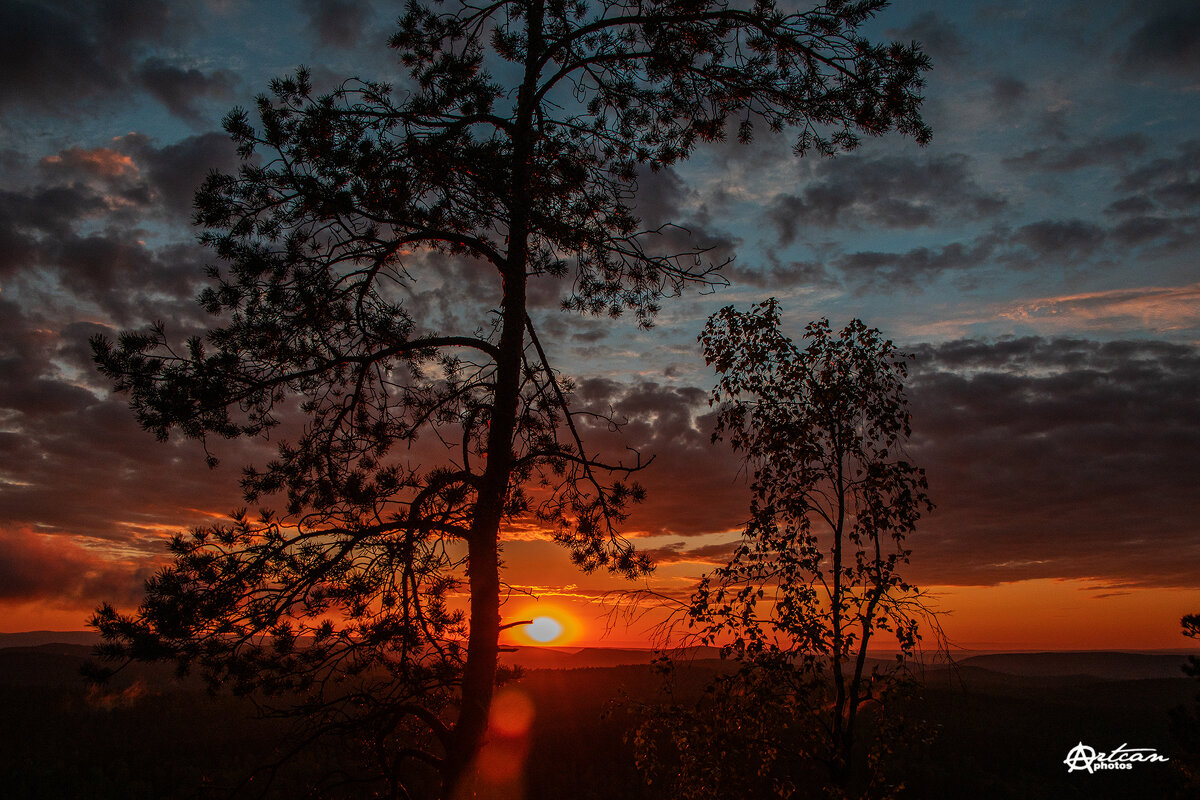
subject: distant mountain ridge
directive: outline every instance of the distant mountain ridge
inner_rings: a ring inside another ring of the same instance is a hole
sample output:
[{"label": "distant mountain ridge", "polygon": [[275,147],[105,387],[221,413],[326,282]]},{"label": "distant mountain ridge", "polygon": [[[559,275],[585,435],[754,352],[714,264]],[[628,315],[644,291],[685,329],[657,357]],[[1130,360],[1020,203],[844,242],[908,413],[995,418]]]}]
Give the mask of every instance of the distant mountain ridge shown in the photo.
[{"label": "distant mountain ridge", "polygon": [[19,647],[37,647],[49,644],[68,644],[93,646],[98,644],[102,641],[98,632],[92,631],[47,631],[43,630],[13,633],[0,633],[0,648]]},{"label": "distant mountain ridge", "polygon": [[[1101,680],[1130,680],[1183,677],[1181,669],[1187,658],[1185,653],[1152,653],[1132,651],[1091,651],[1053,652],[996,652],[955,658],[956,666],[982,669],[997,673],[1030,677],[1064,677],[1083,676]],[[662,651],[634,648],[522,646],[500,654],[505,665],[529,669],[575,669],[643,665],[651,663]],[[84,655],[86,651],[72,649],[96,646],[101,640],[97,633],[90,631],[32,631],[17,633],[0,633],[0,650],[10,648],[38,648],[48,655],[50,645],[69,645],[63,654]],[[719,649],[711,647],[689,647],[670,651],[671,658],[678,662],[713,660],[720,657]]]},{"label": "distant mountain ridge", "polygon": [[[660,652],[652,649],[592,647],[576,648],[564,648],[544,646],[521,646],[512,651],[502,653],[502,662],[510,666],[517,666],[527,669],[567,669],[649,664]],[[93,647],[101,642],[100,634],[90,631],[32,631],[17,633],[0,633],[0,649],[19,648],[45,648],[52,645],[68,645],[78,647]],[[707,647],[692,647],[671,651],[672,657],[679,661],[719,659],[719,649]]]},{"label": "distant mountain ridge", "polygon": [[958,666],[982,668],[994,672],[1031,677],[1054,677],[1083,676],[1106,680],[1130,680],[1183,677],[1182,667],[1188,656],[1181,654],[1158,654],[1131,652],[1094,651],[1072,652],[1010,653],[994,653],[955,660]]},{"label": "distant mountain ridge", "polygon": [[[514,651],[501,653],[501,661],[510,666],[517,666],[527,669],[570,669],[638,665],[651,663],[663,651],[651,649],[589,647],[581,648],[519,647]],[[720,658],[720,649],[712,647],[688,647],[668,651],[674,661],[716,660]]]}]

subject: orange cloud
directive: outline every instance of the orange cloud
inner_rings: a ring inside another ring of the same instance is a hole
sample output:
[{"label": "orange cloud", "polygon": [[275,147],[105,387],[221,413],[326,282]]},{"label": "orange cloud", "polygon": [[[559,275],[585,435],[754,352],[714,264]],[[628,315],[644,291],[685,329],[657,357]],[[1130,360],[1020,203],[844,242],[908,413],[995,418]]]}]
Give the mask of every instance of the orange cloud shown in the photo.
[{"label": "orange cloud", "polygon": [[98,147],[92,149],[70,148],[58,154],[45,157],[39,162],[42,166],[51,169],[82,173],[106,179],[138,175],[139,169],[130,156],[108,148]]},{"label": "orange cloud", "polygon": [[999,312],[1000,317],[1032,325],[1039,329],[1053,331],[1077,331],[1081,328],[1098,329],[1119,329],[1146,328],[1160,332],[1200,327],[1200,282],[1184,286],[1168,287],[1143,287],[1043,298],[1027,301]]},{"label": "orange cloud", "polygon": [[42,534],[26,528],[7,528],[0,531],[0,630],[60,629],[79,630],[101,601],[109,600],[125,605],[135,604],[140,598],[142,584],[164,560],[160,555],[146,556],[118,541],[106,542],[64,534]]}]

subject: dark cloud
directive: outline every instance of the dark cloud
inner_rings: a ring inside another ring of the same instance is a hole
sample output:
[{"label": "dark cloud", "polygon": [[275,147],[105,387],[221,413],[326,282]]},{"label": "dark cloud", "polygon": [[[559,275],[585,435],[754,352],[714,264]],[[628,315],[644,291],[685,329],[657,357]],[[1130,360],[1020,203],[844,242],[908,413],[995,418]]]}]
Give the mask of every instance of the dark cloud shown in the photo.
[{"label": "dark cloud", "polygon": [[1037,137],[1062,142],[1068,141],[1072,137],[1070,116],[1067,109],[1062,107],[1056,107],[1043,111],[1040,115],[1039,123],[1035,132]]},{"label": "dark cloud", "polygon": [[961,64],[967,60],[971,53],[971,48],[956,26],[933,11],[926,11],[913,18],[909,25],[896,29],[890,29],[885,33],[890,37],[903,42],[918,41],[933,60],[935,69]]},{"label": "dark cloud", "polygon": [[[446,332],[470,333],[477,330],[488,331],[495,318],[491,312],[498,307],[501,296],[501,283],[495,267],[484,260],[452,258],[435,253],[419,252],[405,258],[403,264],[407,277],[404,290],[398,293],[404,307],[424,330]],[[557,279],[543,277],[529,282],[530,304],[557,308],[562,285]]]},{"label": "dark cloud", "polygon": [[1019,169],[1052,172],[1068,172],[1094,166],[1114,168],[1145,153],[1151,144],[1149,137],[1139,133],[1103,137],[1093,137],[1078,144],[1049,146],[1032,149],[1016,157],[1004,159],[1005,165]]},{"label": "dark cloud", "polygon": [[52,320],[61,320],[71,314],[89,314],[98,309],[118,324],[142,324],[154,318],[195,321],[200,312],[191,301],[203,272],[204,256],[194,242],[150,246],[145,243],[146,232],[138,226],[151,214],[170,189],[170,179],[138,168],[137,159],[117,150],[70,148],[39,162],[39,174],[46,182],[0,193],[0,274],[7,277],[5,293],[49,312]]},{"label": "dark cloud", "polygon": [[750,286],[762,289],[801,286],[820,286],[828,288],[837,288],[838,282],[824,263],[817,260],[782,260],[776,252],[768,252],[765,257],[767,264],[745,264],[739,261],[735,261],[723,271],[734,286]]},{"label": "dark cloud", "polygon": [[1132,8],[1140,23],[1117,56],[1118,62],[1128,72],[1137,76],[1160,74],[1190,79],[1200,75],[1200,7],[1190,0],[1176,0],[1175,2],[1134,4]]},{"label": "dark cloud", "polygon": [[1063,268],[1081,263],[1101,250],[1109,234],[1096,224],[1080,220],[1044,220],[1025,225],[1013,231],[998,228],[969,242],[955,242],[939,247],[918,247],[904,252],[862,251],[839,254],[829,262],[840,272],[845,284],[860,292],[900,289],[917,292],[945,275],[955,275],[961,284],[973,285],[968,276],[971,272],[989,268],[1029,269],[1034,266]]},{"label": "dark cloud", "polygon": [[1009,262],[1020,266],[1043,265],[1048,262],[1059,265],[1079,263],[1093,254],[1105,240],[1105,231],[1095,224],[1083,220],[1074,219],[1070,220],[1046,220],[1028,224],[1017,229],[1009,239],[1009,244],[1017,246],[1020,250],[1005,257]]},{"label": "dark cloud", "polygon": [[[918,347],[910,388],[914,419],[913,460],[927,468],[938,509],[913,535],[913,578],[925,583],[978,584],[1043,577],[1086,578],[1146,585],[1200,586],[1194,520],[1200,517],[1200,499],[1193,490],[1200,475],[1199,353],[1193,348],[1159,342],[1101,342],[1026,338],[996,342],[964,341]],[[65,379],[52,364],[78,365],[87,358],[82,341],[98,327],[84,322],[51,332],[40,328],[11,302],[0,303],[0,407],[16,431],[0,435],[0,474],[11,482],[0,496],[6,538],[19,542],[0,563],[0,577],[12,575],[10,596],[35,597],[51,591],[40,577],[47,532],[92,537],[132,553],[121,566],[78,558],[68,549],[63,561],[79,570],[64,586],[83,597],[111,591],[120,574],[157,559],[163,531],[237,504],[231,466],[214,474],[203,468],[195,442],[154,443],[135,425],[121,398],[104,398]],[[710,443],[712,419],[704,389],[591,379],[580,381],[575,407],[614,415],[621,429],[581,417],[582,433],[594,453],[629,458],[628,446],[656,459],[635,477],[648,488],[648,501],[635,509],[627,527],[633,533],[690,536],[738,530],[745,519],[748,496],[739,458],[724,445]],[[729,542],[690,547],[682,541],[651,551],[660,563],[720,564],[729,555]],[[223,454],[230,465],[261,462],[265,450],[244,441]]]},{"label": "dark cloud", "polygon": [[137,54],[150,42],[162,38],[172,15],[170,4],[156,0],[124,0],[120,2],[92,2],[77,0],[64,2],[7,2],[0,5],[0,75],[0,106],[14,106],[61,115],[78,113],[77,101],[124,90]]},{"label": "dark cloud", "polygon": [[159,39],[167,32],[172,22],[182,22],[176,17],[189,4],[162,0],[79,0],[58,0],[55,4],[66,8],[78,15],[83,8],[95,14],[98,33],[102,38],[100,45],[104,48],[125,48],[130,41],[141,42]]},{"label": "dark cloud", "polygon": [[361,0],[303,0],[301,7],[303,12],[308,18],[308,31],[322,45],[341,48],[352,48],[358,43],[367,26],[367,22],[372,13],[371,3]]},{"label": "dark cloud", "polygon": [[675,170],[668,167],[655,171],[645,168],[640,169],[634,189],[634,213],[639,217],[642,230],[652,232],[641,237],[640,242],[649,255],[673,255],[700,252],[700,258],[707,265],[716,266],[731,263],[741,240],[720,228],[702,203],[699,208],[687,207],[694,205],[698,195]]},{"label": "dark cloud", "polygon": [[1122,246],[1142,248],[1143,254],[1162,255],[1184,252],[1195,246],[1200,236],[1200,140],[1190,140],[1175,146],[1176,154],[1152,159],[1129,169],[1119,178],[1115,190],[1126,195],[1111,203],[1104,211],[1116,220],[1111,232],[1112,238]]},{"label": "dark cloud", "polygon": [[1196,243],[1197,233],[1197,220],[1193,218],[1166,217],[1153,215],[1138,215],[1121,220],[1110,232],[1112,239],[1125,247],[1152,247],[1155,253],[1164,254],[1180,251]]},{"label": "dark cloud", "polygon": [[[17,427],[17,433],[6,433],[0,441],[0,470],[11,482],[0,495],[0,514],[8,528],[85,536],[124,544],[146,555],[160,555],[164,534],[211,521],[211,514],[227,512],[243,504],[236,486],[242,461],[230,456],[231,464],[210,472],[204,464],[200,444],[189,441],[161,444],[139,429],[123,398],[63,397],[69,389],[63,377],[44,375],[24,380],[4,399],[10,427]],[[40,407],[19,395],[46,395],[45,387],[54,382],[62,403]],[[221,446],[222,455],[251,453],[250,445]]]},{"label": "dark cloud", "polygon": [[27,171],[30,161],[26,154],[14,148],[8,147],[0,147],[0,180],[7,184],[18,183]]},{"label": "dark cloud", "polygon": [[844,254],[836,258],[833,263],[843,274],[849,284],[860,291],[873,290],[886,290],[899,287],[912,291],[922,288],[947,273],[963,273],[988,263],[1000,245],[1000,237],[994,234],[981,237],[968,244],[956,242],[938,248],[918,247],[903,253],[894,253],[865,251]]},{"label": "dark cloud", "polygon": [[1144,214],[1155,209],[1155,204],[1150,200],[1143,196],[1131,196],[1111,203],[1105,210],[1105,214],[1119,215]]},{"label": "dark cloud", "polygon": [[928,469],[931,491],[940,508],[911,541],[920,580],[938,583],[992,583],[1041,577],[1101,579],[1147,585],[1200,587],[1200,551],[1195,520],[1200,517],[1200,496],[1194,491],[1200,476],[1200,406],[1194,388],[1200,385],[1200,353],[1190,347],[1159,342],[1023,339],[996,342],[966,341],[920,347],[910,385],[915,435],[912,457]]},{"label": "dark cloud", "polygon": [[147,180],[164,207],[180,217],[189,218],[192,212],[194,195],[209,173],[214,171],[233,172],[240,163],[234,144],[225,132],[213,131],[189,137],[161,147],[143,134],[129,134],[118,140],[121,149],[133,155],[138,164],[143,166]]},{"label": "dark cloud", "polygon": [[[233,172],[240,162],[233,144],[226,133],[216,131],[192,136],[161,146],[143,134],[131,133],[115,139],[112,147],[83,148],[72,147],[38,161],[40,184],[4,193],[9,201],[0,200],[0,225],[6,218],[43,231],[60,234],[80,220],[118,212],[131,212],[139,220],[164,210],[181,219],[191,218],[194,193],[211,171]],[[190,239],[184,228],[178,232]]]},{"label": "dark cloud", "polygon": [[[45,261],[52,264],[64,288],[80,298],[92,301],[107,312],[112,320],[123,325],[144,324],[155,319],[170,319],[177,323],[201,316],[191,299],[199,287],[207,254],[198,247],[190,245],[174,245],[152,250],[125,232],[109,230],[102,233],[66,238],[50,247]],[[168,309],[172,312],[169,316],[161,313]]]},{"label": "dark cloud", "polygon": [[1156,158],[1133,169],[1121,177],[1116,188],[1120,192],[1133,193],[1134,197],[1125,200],[1150,200],[1166,209],[1173,211],[1200,209],[1200,140],[1193,139],[1177,145],[1177,155]]},{"label": "dark cloud", "polygon": [[614,458],[629,457],[628,447],[641,452],[644,460],[653,455],[654,463],[634,477],[648,489],[647,502],[636,507],[627,527],[631,530],[649,534],[694,535],[738,529],[746,518],[748,495],[744,475],[740,475],[740,460],[728,447],[711,445],[713,418],[707,406],[708,391],[692,387],[670,387],[650,382],[628,384],[602,379],[583,379],[578,386],[576,407],[603,414],[611,413],[623,425],[614,431],[601,421],[585,422],[583,432],[588,445]]},{"label": "dark cloud", "polygon": [[[1037,578],[1079,578],[1134,585],[1200,587],[1200,547],[1195,526],[1200,516],[1200,497],[1194,490],[1200,476],[1200,407],[1194,387],[1200,386],[1200,350],[1159,341],[1098,341],[1031,337],[996,341],[967,340],[914,347],[916,358],[909,382],[914,431],[909,456],[928,471],[931,493],[938,506],[909,541],[914,550],[912,578],[926,584],[978,585]],[[648,501],[631,517],[629,529],[653,534],[698,535],[739,530],[745,518],[748,497],[738,456],[708,438],[712,419],[702,390],[595,380],[580,385],[580,407],[616,411],[627,423],[619,435],[589,428],[588,442],[615,452],[628,443],[657,460],[637,477],[649,488]],[[729,541],[689,547],[686,539],[650,551],[660,563],[720,564],[730,555]]]},{"label": "dark cloud", "polygon": [[737,539],[733,541],[718,543],[689,548],[687,541],[680,541],[658,548],[648,549],[644,551],[656,564],[683,563],[692,563],[713,566],[721,566],[728,563],[739,543]]},{"label": "dark cloud", "polygon": [[608,327],[598,324],[589,324],[586,322],[580,325],[575,326],[575,330],[569,334],[572,342],[583,344],[593,344],[607,337],[609,332]]},{"label": "dark cloud", "polygon": [[90,216],[104,216],[111,222],[130,222],[149,209],[152,200],[150,187],[145,182],[137,165],[128,155],[106,147],[88,149],[72,147],[38,161],[39,184],[32,189],[33,193],[49,192],[66,190],[89,195],[99,201],[99,210]]},{"label": "dark cloud", "polygon": [[688,187],[685,182],[675,170],[669,167],[654,171],[643,166],[639,171],[635,188],[635,211],[647,227],[656,227],[665,223],[677,223],[682,215],[681,208],[684,202],[695,197],[695,192]]},{"label": "dark cloud", "polygon": [[1006,201],[981,187],[969,171],[969,157],[960,154],[921,158],[902,156],[862,157],[850,156],[816,162],[811,177],[799,194],[781,194],[767,211],[767,216],[778,227],[781,244],[789,244],[807,225],[823,229],[868,226],[909,229],[950,221],[972,221],[992,216],[1005,207]]},{"label": "dark cloud", "polygon": [[[216,474],[204,467],[202,448],[190,441],[156,444],[150,435],[139,429],[123,398],[107,396],[91,363],[87,338],[94,333],[113,334],[107,327],[87,322],[66,323],[23,309],[19,303],[0,299],[0,414],[5,420],[5,432],[0,435],[0,515],[5,533],[22,530],[41,533],[71,534],[124,543],[135,551],[160,554],[159,538],[166,529],[204,521],[207,512],[234,509],[237,499],[235,474],[228,468]],[[253,447],[240,442],[221,448],[236,455],[250,455]]]},{"label": "dark cloud", "polygon": [[[42,185],[0,192],[0,275],[12,279],[3,287],[7,293],[24,286],[34,292],[24,296],[27,302],[39,295],[52,305],[69,306],[72,298],[90,295],[106,280],[115,291],[115,279],[125,266],[151,257],[138,240],[138,233],[126,228],[149,200],[145,186],[123,174],[102,175],[92,182],[73,181],[68,185]],[[102,173],[104,168],[82,159],[76,164],[65,161],[49,164],[50,172],[96,171]],[[50,299],[57,282],[66,289],[66,294]],[[130,309],[130,302],[116,297],[122,309]],[[161,288],[161,281],[150,281],[145,288]],[[142,270],[133,278],[150,278],[149,272]],[[135,290],[129,298],[138,297]]]},{"label": "dark cloud", "polygon": [[[1052,219],[1033,221],[1011,231],[999,226],[969,243],[919,247],[903,252],[863,251],[835,254],[827,262],[841,272],[846,284],[859,291],[886,290],[890,288],[920,289],[943,275],[999,266],[1018,269],[1073,267],[1105,258],[1154,258],[1178,255],[1200,243],[1200,140],[1190,140],[1175,146],[1175,154],[1141,161],[1122,170],[1114,188],[1119,197],[1104,208],[1105,223],[1083,219]],[[1053,145],[1031,150],[1004,163],[1021,171],[1070,172],[1091,166],[1118,165],[1149,152],[1152,142],[1141,133],[1119,136],[1097,137],[1076,146]],[[820,188],[828,193],[821,211],[827,222],[838,218],[857,188],[851,183],[838,189],[832,183]],[[877,208],[869,207],[859,212],[882,223],[887,219]],[[810,204],[793,197],[790,204],[803,210]],[[794,224],[783,232],[793,236],[798,228]],[[818,205],[818,194],[814,193],[811,205]],[[874,194],[868,187],[864,199]],[[771,212],[779,216],[781,206]]]},{"label": "dark cloud", "polygon": [[193,123],[199,123],[202,118],[200,104],[206,100],[227,100],[233,96],[238,80],[232,72],[220,69],[209,74],[195,68],[184,69],[170,64],[162,59],[155,57],[142,62],[137,69],[136,78],[140,85],[166,106],[173,115]]},{"label": "dark cloud", "polygon": [[33,3],[11,2],[0,5],[0,70],[6,77],[0,84],[0,105],[23,105],[64,114],[75,112],[72,98],[109,90],[111,86],[124,82],[120,72],[105,60],[96,42],[90,39],[85,28],[68,14]]},{"label": "dark cloud", "polygon": [[1030,94],[1028,85],[1023,81],[1015,77],[1006,75],[993,78],[990,83],[990,98],[995,105],[1004,110],[1010,111],[1027,101]]},{"label": "dark cloud", "polygon": [[[135,588],[142,574],[162,558],[162,538],[173,529],[211,522],[211,514],[239,506],[236,477],[240,464],[262,463],[274,445],[240,440],[220,445],[225,466],[214,472],[204,468],[199,444],[183,439],[159,444],[137,426],[123,398],[83,388],[70,373],[88,362],[86,337],[99,331],[111,336],[112,330],[86,322],[49,329],[12,302],[0,300],[0,410],[8,432],[0,432],[0,478],[6,482],[0,496],[0,517],[5,540],[34,542],[37,546],[16,547],[0,558],[0,579],[14,574],[8,598],[30,599],[49,592],[60,571],[43,569],[41,542],[62,541],[65,545],[63,563],[78,570],[56,596],[64,600],[78,597],[89,602],[133,596],[130,590],[117,591],[122,577]],[[627,458],[626,444],[659,456],[639,478],[650,488],[651,500],[632,519],[633,531],[687,534],[732,527],[745,508],[731,452],[711,459],[703,392],[694,388],[672,389],[648,383],[632,386],[593,380],[580,389],[580,406],[604,412],[614,408],[624,426],[620,433],[588,420],[581,422],[589,446]],[[74,542],[97,542],[95,559],[74,559]],[[440,456],[432,437],[413,458],[428,464]],[[680,475],[686,475],[686,492],[680,492]]]},{"label": "dark cloud", "polygon": [[[52,235],[64,235],[79,221],[96,217],[110,210],[110,205],[102,193],[82,184],[66,186],[45,185],[25,190],[0,190],[0,236],[8,237],[23,236],[31,232],[38,232]],[[14,253],[9,251],[0,253],[0,259],[12,260]]]}]

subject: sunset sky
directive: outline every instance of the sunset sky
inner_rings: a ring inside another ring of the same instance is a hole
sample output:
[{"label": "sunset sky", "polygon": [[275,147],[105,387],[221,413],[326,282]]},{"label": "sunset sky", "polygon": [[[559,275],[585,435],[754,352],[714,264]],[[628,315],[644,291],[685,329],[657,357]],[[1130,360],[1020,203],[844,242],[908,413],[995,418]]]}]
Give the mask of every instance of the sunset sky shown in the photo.
[{"label": "sunset sky", "polygon": [[[733,256],[726,289],[667,300],[654,329],[559,312],[560,285],[534,285],[535,313],[553,361],[578,381],[580,402],[627,417],[624,441],[657,459],[641,478],[650,495],[628,522],[628,533],[659,560],[648,585],[578,573],[561,550],[532,528],[507,532],[505,578],[518,594],[504,614],[557,617],[564,626],[563,644],[646,645],[645,625],[614,616],[606,638],[602,600],[610,591],[641,586],[678,592],[725,557],[747,512],[747,487],[735,456],[709,441],[711,383],[695,340],[707,315],[721,306],[779,297],[793,335],[819,315],[838,325],[859,316],[917,356],[909,385],[914,427],[911,456],[927,469],[936,510],[912,537],[911,580],[932,593],[952,643],[978,649],[1183,648],[1177,620],[1200,602],[1200,4],[1180,2],[898,2],[871,26],[872,36],[921,41],[934,62],[926,93],[932,145],[889,136],[835,159],[794,158],[785,137],[703,148],[685,165],[641,179],[638,208],[648,226],[674,220],[720,257]],[[220,468],[208,471],[195,441],[154,442],[94,371],[86,339],[162,319],[181,336],[212,324],[194,303],[208,258],[189,225],[192,192],[209,170],[237,164],[219,119],[303,63],[326,88],[349,76],[402,82],[386,40],[401,7],[381,0],[24,2],[0,3],[0,631],[81,629],[90,610],[106,599],[128,608],[163,555],[163,537],[239,507],[239,468],[270,456],[272,443],[219,442]],[[413,305],[440,320],[462,316],[456,302],[488,304],[494,286],[419,275]]]}]

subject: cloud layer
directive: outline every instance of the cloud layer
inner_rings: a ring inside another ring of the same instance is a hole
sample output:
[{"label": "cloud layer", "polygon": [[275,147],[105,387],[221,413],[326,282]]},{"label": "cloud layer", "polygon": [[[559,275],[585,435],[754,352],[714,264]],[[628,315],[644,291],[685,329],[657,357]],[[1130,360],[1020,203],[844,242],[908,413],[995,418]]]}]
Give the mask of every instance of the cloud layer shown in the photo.
[{"label": "cloud layer", "polygon": [[[795,160],[783,138],[764,135],[752,148],[724,142],[701,149],[691,162],[639,177],[636,210],[650,228],[670,223],[653,245],[669,251],[705,246],[716,263],[736,255],[725,292],[670,298],[655,330],[556,312],[566,285],[541,277],[529,289],[536,322],[555,361],[577,379],[579,404],[627,420],[619,435],[598,424],[587,431],[596,448],[619,454],[629,445],[657,458],[639,477],[650,493],[629,524],[673,575],[728,557],[718,535],[738,529],[746,512],[746,484],[737,457],[709,440],[708,375],[694,342],[706,316],[721,305],[779,296],[798,318],[857,316],[919,344],[910,390],[916,432],[912,455],[927,468],[938,509],[914,537],[913,577],[923,583],[983,584],[1034,578],[1084,578],[1114,585],[1197,587],[1200,342],[1196,256],[1200,241],[1199,15],[1190,1],[1097,5],[1086,17],[1064,2],[1005,8],[980,4],[918,12],[896,5],[879,21],[890,37],[922,41],[934,59],[926,100],[937,138],[926,151],[889,137],[835,159]],[[207,471],[196,444],[155,444],[90,364],[87,337],[164,320],[180,336],[214,324],[193,302],[209,260],[190,227],[193,192],[211,169],[231,170],[238,160],[218,118],[265,87],[265,77],[308,62],[324,86],[351,75],[397,81],[397,66],[382,40],[383,5],[327,0],[283,2],[16,0],[0,7],[0,369],[0,604],[31,600],[89,605],[105,597],[132,598],[170,530],[208,520],[238,505],[237,467],[265,459],[272,445],[226,442],[221,470]],[[485,323],[497,296],[495,276],[479,265],[415,256],[409,306],[423,324],[468,332]]]}]

